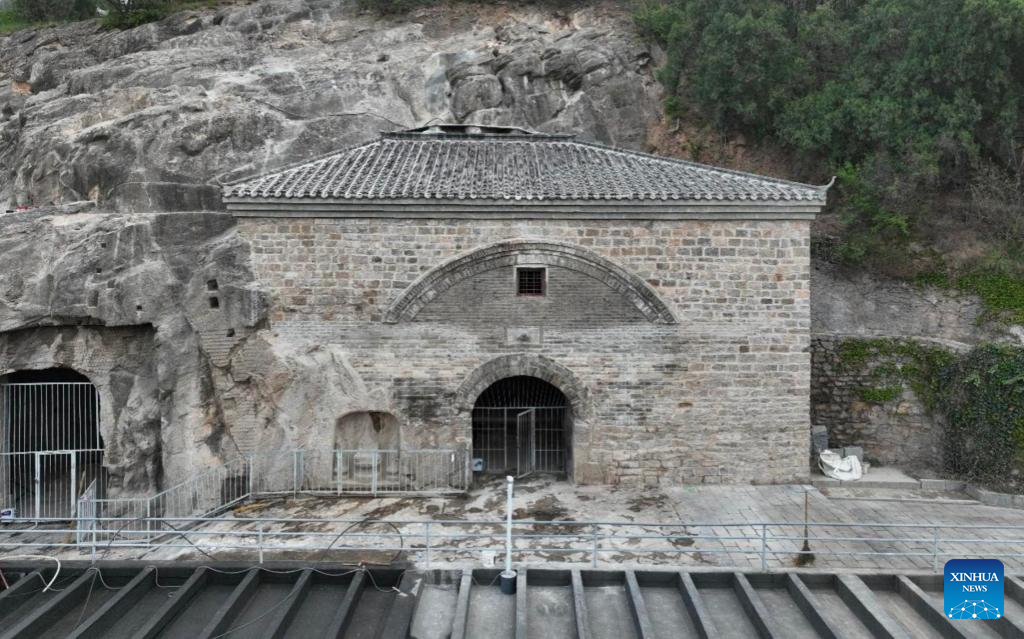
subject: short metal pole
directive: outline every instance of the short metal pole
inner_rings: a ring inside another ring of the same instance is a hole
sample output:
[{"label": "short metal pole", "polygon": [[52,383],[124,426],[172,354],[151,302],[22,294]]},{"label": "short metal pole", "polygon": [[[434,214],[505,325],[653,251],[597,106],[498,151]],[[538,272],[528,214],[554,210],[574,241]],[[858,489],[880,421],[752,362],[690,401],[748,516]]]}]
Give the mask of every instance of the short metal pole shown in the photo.
[{"label": "short metal pole", "polygon": [[933,530],[933,572],[939,572],[939,555],[938,551],[939,545],[939,527],[934,525]]},{"label": "short metal pole", "polygon": [[598,526],[596,523],[591,526],[592,544],[592,548],[591,552],[592,556],[592,568],[596,569],[598,564],[598,557],[599,551],[598,547],[599,543],[598,532]]},{"label": "short metal pole", "polygon": [[264,530],[264,523],[260,520],[258,527],[258,561],[261,566],[264,562],[263,542]]},{"label": "short metal pole", "polygon": [[762,572],[768,572],[767,557],[767,524],[761,524],[761,568]]},{"label": "short metal pole", "polygon": [[513,537],[512,530],[514,479],[512,476],[507,476],[506,525],[506,539],[505,543],[506,547],[505,569],[500,575],[500,585],[501,591],[505,594],[514,594],[516,590],[517,573],[512,568]]},{"label": "short metal pole", "polygon": [[246,455],[246,463],[248,467],[248,497],[250,500],[255,498],[254,485],[254,465],[253,461],[254,457],[252,454]]},{"label": "short metal pole", "polygon": [[298,489],[298,475],[299,461],[300,451],[297,450],[293,452],[293,497],[295,497],[297,493]]}]

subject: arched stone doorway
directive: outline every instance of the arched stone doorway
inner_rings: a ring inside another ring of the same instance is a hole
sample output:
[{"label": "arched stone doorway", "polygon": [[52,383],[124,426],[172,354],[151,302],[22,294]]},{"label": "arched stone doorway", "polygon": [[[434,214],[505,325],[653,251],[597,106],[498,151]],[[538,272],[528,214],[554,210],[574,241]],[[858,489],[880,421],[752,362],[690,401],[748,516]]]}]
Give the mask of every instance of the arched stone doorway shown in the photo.
[{"label": "arched stone doorway", "polygon": [[512,473],[521,476],[536,472],[545,472],[568,476],[572,467],[572,407],[566,395],[554,385],[537,377],[518,375],[498,380],[486,388],[475,401],[472,414],[473,456],[479,472],[502,474]]},{"label": "arched stone doorway", "polygon": [[42,518],[74,518],[78,499],[94,483],[97,497],[103,490],[105,472],[103,467],[104,445],[100,430],[100,403],[97,389],[88,378],[70,369],[51,369],[14,372],[0,379],[0,508],[14,510],[17,517]]},{"label": "arched stone doorway", "polygon": [[390,413],[375,411],[361,411],[346,415],[337,420],[335,428],[335,479],[344,481],[349,487],[365,485],[376,490],[381,483],[392,484],[399,481],[400,465],[401,431],[399,420]]}]

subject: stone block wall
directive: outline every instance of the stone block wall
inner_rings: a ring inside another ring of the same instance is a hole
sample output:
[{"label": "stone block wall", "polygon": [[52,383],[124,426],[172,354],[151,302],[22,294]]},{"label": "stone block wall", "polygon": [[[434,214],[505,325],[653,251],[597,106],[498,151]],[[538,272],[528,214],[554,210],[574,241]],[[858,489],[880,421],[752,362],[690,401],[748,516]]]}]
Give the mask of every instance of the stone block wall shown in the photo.
[{"label": "stone block wall", "polygon": [[865,458],[875,464],[896,466],[913,471],[938,470],[942,464],[942,423],[928,412],[922,402],[906,384],[899,385],[900,391],[891,399],[873,402],[864,390],[876,388],[880,384],[873,373],[878,366],[892,364],[892,357],[880,357],[865,362],[863,366],[850,366],[841,358],[840,347],[845,337],[832,335],[815,335],[812,339],[812,375],[811,418],[813,425],[828,428],[830,447],[863,446]]},{"label": "stone block wall", "polygon": [[[648,485],[711,482],[789,481],[806,477],[809,430],[809,223],[804,221],[695,221],[435,219],[296,219],[240,218],[239,230],[251,244],[252,269],[273,300],[268,340],[313,352],[325,352],[344,369],[342,387],[332,393],[340,411],[385,410],[401,420],[403,445],[470,445],[472,404],[479,392],[499,374],[532,374],[558,385],[573,403],[573,477],[578,481]],[[425,287],[431,273],[457,257],[510,240],[512,256],[521,249],[525,264],[545,254],[552,284],[544,308],[517,307],[508,294],[512,273],[507,260],[485,266],[466,258],[467,278],[450,273]],[[329,446],[338,414],[331,417],[305,445]],[[555,255],[543,248],[544,242],[568,247]]]}]

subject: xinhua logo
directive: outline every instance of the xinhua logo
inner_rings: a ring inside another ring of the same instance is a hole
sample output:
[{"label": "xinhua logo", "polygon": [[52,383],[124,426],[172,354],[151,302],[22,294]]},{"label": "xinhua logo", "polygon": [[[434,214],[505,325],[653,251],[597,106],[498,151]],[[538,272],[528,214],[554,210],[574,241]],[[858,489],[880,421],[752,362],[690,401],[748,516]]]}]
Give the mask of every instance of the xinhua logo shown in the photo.
[{"label": "xinhua logo", "polygon": [[1001,561],[993,559],[954,559],[946,562],[944,573],[944,605],[947,616],[953,619],[999,619],[1004,613],[1004,568]]}]

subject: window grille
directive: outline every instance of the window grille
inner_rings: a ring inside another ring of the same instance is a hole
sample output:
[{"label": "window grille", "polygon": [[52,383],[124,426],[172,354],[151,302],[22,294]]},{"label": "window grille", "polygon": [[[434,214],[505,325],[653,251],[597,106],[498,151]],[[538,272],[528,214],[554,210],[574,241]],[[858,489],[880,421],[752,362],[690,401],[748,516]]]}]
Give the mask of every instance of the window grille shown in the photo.
[{"label": "window grille", "polygon": [[517,294],[521,296],[543,296],[546,292],[546,269],[542,268],[520,268],[516,270],[517,276]]}]

